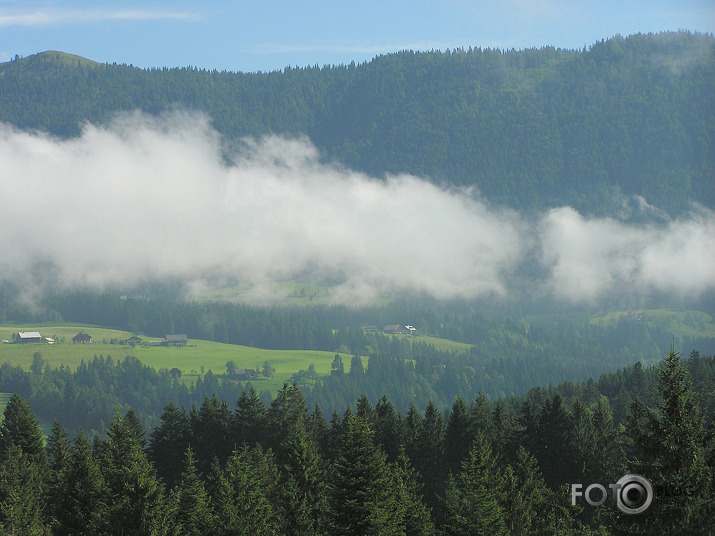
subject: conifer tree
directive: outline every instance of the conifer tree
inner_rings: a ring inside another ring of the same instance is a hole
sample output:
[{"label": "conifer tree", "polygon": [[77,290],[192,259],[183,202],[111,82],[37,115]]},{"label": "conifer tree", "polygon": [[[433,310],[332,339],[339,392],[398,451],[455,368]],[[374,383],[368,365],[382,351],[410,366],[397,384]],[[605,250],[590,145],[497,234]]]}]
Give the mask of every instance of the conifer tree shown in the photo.
[{"label": "conifer tree", "polygon": [[391,483],[391,478],[387,470],[385,456],[373,441],[373,433],[363,420],[351,415],[347,422],[344,440],[340,455],[334,467],[330,502],[331,534],[340,534],[344,536],[363,536],[380,535],[389,536],[401,534],[400,517],[395,515],[400,508]]},{"label": "conifer tree", "polygon": [[500,504],[503,482],[496,472],[495,463],[489,444],[482,434],[478,434],[458,474],[449,478],[444,499],[444,533],[449,536],[501,536],[506,534],[505,514]]},{"label": "conifer tree", "polygon": [[327,505],[327,488],[325,476],[315,442],[308,434],[303,425],[299,423],[292,435],[288,438],[285,453],[286,462],[283,473],[283,484],[280,491],[283,507],[282,533],[287,536],[310,536],[322,534],[324,530],[325,513]]},{"label": "conifer tree", "polygon": [[474,437],[480,432],[486,439],[491,439],[491,409],[484,393],[480,391],[476,399],[470,404],[471,429],[471,436]]},{"label": "conifer tree", "polygon": [[343,435],[343,421],[337,411],[334,411],[331,418],[330,425],[327,436],[326,435],[324,449],[326,460],[332,463],[338,456],[342,445]]},{"label": "conifer tree", "polygon": [[238,446],[247,445],[251,446],[257,443],[263,445],[266,439],[265,437],[266,409],[254,387],[251,385],[247,392],[245,389],[241,394],[238,400],[233,422],[235,440]]},{"label": "conifer tree", "polygon": [[462,461],[466,456],[472,444],[473,440],[472,430],[470,424],[470,420],[469,411],[466,404],[460,396],[457,396],[452,406],[445,433],[444,445],[445,459],[444,465],[446,471],[456,473],[461,466]]},{"label": "conifer tree", "polygon": [[69,457],[70,451],[69,439],[69,434],[56,419],[53,424],[52,430],[47,442],[46,451],[50,470],[57,475],[65,466]]},{"label": "conifer tree", "polygon": [[313,440],[322,454],[325,454],[326,441],[329,433],[329,426],[324,417],[318,403],[316,403],[313,412],[311,413],[308,425],[308,431]]},{"label": "conifer tree", "polygon": [[573,432],[573,423],[561,396],[557,393],[550,399],[546,400],[538,416],[539,443],[537,443],[535,454],[539,462],[545,480],[552,490],[567,482],[574,482],[578,480],[578,455]]},{"label": "conifer tree", "polygon": [[244,447],[231,455],[222,470],[216,463],[212,465],[212,478],[214,482],[212,493],[215,514],[212,534],[219,536],[265,536],[278,534],[278,515],[271,500],[270,479],[276,476],[264,469],[271,464],[259,447]]},{"label": "conifer tree", "polygon": [[108,491],[98,463],[93,457],[91,447],[84,433],[80,432],[76,438],[68,459],[66,467],[60,474],[58,490],[53,502],[55,506],[53,514],[54,519],[53,534],[60,536],[91,536],[105,534],[108,529],[106,525],[108,510],[107,501],[114,501],[113,497],[108,495]]},{"label": "conifer tree", "polygon": [[69,462],[71,450],[68,439],[68,432],[55,419],[50,437],[48,438],[46,450],[48,458],[48,464],[49,470],[46,484],[47,502],[47,515],[49,518],[53,517],[59,508],[58,502],[62,497],[63,492],[61,488],[63,478],[63,474]]},{"label": "conifer tree", "polygon": [[133,426],[117,415],[107,431],[107,439],[103,442],[101,468],[108,490],[108,510],[107,517],[109,534],[117,536],[131,534],[138,536],[160,534],[165,516],[165,506],[162,487],[151,464],[148,460],[137,438],[136,431]]},{"label": "conifer tree", "polygon": [[147,453],[155,468],[159,477],[171,488],[178,480],[184,466],[184,458],[186,450],[189,446],[191,431],[189,422],[186,412],[183,408],[179,409],[172,401],[171,402],[165,406],[158,423],[151,435],[151,439]]},{"label": "conifer tree", "polygon": [[515,417],[512,408],[508,406],[501,401],[497,401],[492,412],[492,422],[491,426],[492,430],[492,446],[494,454],[498,460],[506,463],[513,454],[513,443],[517,433],[515,427]]},{"label": "conifer tree", "polygon": [[596,482],[600,480],[606,480],[610,482],[616,482],[622,476],[624,469],[623,450],[620,448],[611,410],[607,397],[600,397],[592,407],[593,448],[590,458],[591,467],[585,479],[590,482]]},{"label": "conifer tree", "polygon": [[266,426],[268,437],[268,447],[273,449],[279,462],[284,462],[284,448],[283,437],[292,435],[298,426],[304,426],[308,415],[306,404],[302,394],[295,383],[289,385],[287,382],[279,392],[267,411],[266,418]]},{"label": "conifer tree", "polygon": [[419,463],[420,438],[422,434],[422,430],[424,425],[422,415],[412,402],[410,404],[405,421],[405,452],[415,468],[419,471],[418,463]]},{"label": "conifer tree", "polygon": [[425,498],[427,505],[433,508],[437,506],[438,498],[442,490],[444,474],[444,429],[442,415],[431,400],[426,407],[424,420],[418,442],[417,458],[414,463],[420,474],[424,489]]},{"label": "conifer tree", "polygon": [[519,447],[514,466],[508,466],[504,473],[504,506],[505,516],[508,533],[512,536],[545,536],[553,534],[553,527],[549,526],[547,512],[550,507],[552,493],[547,487],[540,473],[536,459],[526,451],[523,447]]},{"label": "conifer tree", "polygon": [[397,496],[398,506],[397,511],[401,518],[401,526],[406,536],[431,536],[436,534],[436,529],[429,510],[424,503],[417,473],[411,465],[403,449],[402,449],[395,464],[389,465]]},{"label": "conifer tree", "polygon": [[31,460],[45,467],[46,461],[46,454],[42,434],[39,423],[32,413],[28,404],[16,393],[13,394],[5,408],[3,420],[0,426],[0,460],[6,459],[8,449],[13,445],[17,445],[23,453],[27,454]]},{"label": "conifer tree", "polygon": [[5,457],[0,468],[0,529],[11,535],[32,536],[42,536],[47,533],[44,521],[43,468],[34,456],[24,450],[18,443],[12,442],[5,452]]},{"label": "conifer tree", "polygon": [[208,494],[198,474],[192,450],[188,448],[185,454],[185,467],[177,486],[172,492],[171,497],[173,517],[173,533],[185,536],[204,536],[208,527],[213,527],[214,519]]},{"label": "conifer tree", "polygon": [[375,407],[375,434],[376,440],[382,447],[386,453],[388,462],[395,463],[404,449],[404,423],[400,416],[384,394],[379,400]]},{"label": "conifer tree", "polygon": [[124,419],[125,423],[131,430],[137,441],[142,448],[146,448],[146,441],[144,428],[139,417],[133,409],[129,408],[125,414]]},{"label": "conifer tree", "polygon": [[657,394],[658,400],[654,410],[649,410],[636,400],[632,406],[627,429],[636,456],[627,463],[632,472],[644,476],[654,485],[669,489],[669,494],[654,498],[645,515],[618,515],[618,529],[634,533],[644,533],[656,531],[663,535],[691,535],[712,533],[715,516],[715,468],[708,464],[706,453],[713,439],[705,433],[704,422],[697,399],[693,394],[687,371],[680,362],[681,355],[671,348],[658,374]]},{"label": "conifer tree", "polygon": [[364,393],[357,399],[356,410],[356,415],[360,418],[364,420],[373,427],[374,423],[374,409],[368,398]]},{"label": "conifer tree", "polygon": [[222,463],[229,457],[233,449],[237,447],[231,439],[232,415],[227,403],[213,394],[211,398],[205,398],[199,410],[190,414],[190,419],[192,446],[195,450],[198,470],[203,473],[207,472],[214,456]]}]

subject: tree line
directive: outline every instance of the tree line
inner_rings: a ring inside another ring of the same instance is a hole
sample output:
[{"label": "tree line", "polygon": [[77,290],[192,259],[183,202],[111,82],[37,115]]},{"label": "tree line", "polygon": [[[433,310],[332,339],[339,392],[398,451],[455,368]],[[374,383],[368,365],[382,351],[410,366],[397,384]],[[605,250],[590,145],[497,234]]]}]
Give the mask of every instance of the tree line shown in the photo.
[{"label": "tree line", "polygon": [[[406,414],[399,413],[385,396],[373,406],[365,396],[327,422],[316,405],[310,412],[299,388],[287,384],[267,407],[252,388],[242,393],[233,409],[213,395],[189,411],[172,403],[166,405],[156,427],[147,435],[135,411],[117,412],[104,435],[89,437],[82,431],[72,436],[56,421],[45,445],[38,423],[26,402],[16,393],[7,404],[0,430],[0,528],[3,534],[218,534],[335,534],[454,535],[477,534],[513,535],[540,534],[711,534],[715,492],[715,453],[711,410],[701,404],[680,355],[672,350],[657,371],[647,401],[634,399],[622,424],[616,425],[608,396],[601,396],[591,403],[558,392],[544,396],[542,404],[524,396],[514,412],[503,401],[491,402],[481,395],[468,404],[459,397],[444,415],[430,402],[421,413],[413,405]],[[644,514],[627,515],[607,503],[600,507],[571,503],[570,483],[616,482],[625,472],[643,475],[653,483],[653,502]],[[712,370],[712,360],[693,355],[687,361],[699,360]]]}]

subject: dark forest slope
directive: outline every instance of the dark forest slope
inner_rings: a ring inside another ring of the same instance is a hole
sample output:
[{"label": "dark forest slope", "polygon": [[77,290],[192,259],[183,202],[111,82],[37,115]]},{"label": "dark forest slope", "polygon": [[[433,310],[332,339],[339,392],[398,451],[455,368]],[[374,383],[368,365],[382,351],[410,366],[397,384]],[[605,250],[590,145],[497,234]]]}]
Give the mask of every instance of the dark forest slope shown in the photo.
[{"label": "dark forest slope", "polygon": [[101,65],[71,55],[51,52],[0,64],[0,120],[19,127],[45,130],[61,136],[78,135],[83,121],[104,122],[117,111],[139,109],[153,114],[178,107],[206,111],[219,131],[228,137],[307,134],[327,157],[375,175],[406,172],[457,185],[475,185],[492,201],[519,208],[543,208],[565,203],[594,213],[610,213],[619,203],[618,194],[641,195],[649,202],[675,213],[686,209],[691,200],[715,206],[713,138],[715,121],[715,39],[710,35],[681,32],[615,37],[578,52],[548,48],[511,51],[474,49],[443,52],[403,52],[379,57],[360,65],[303,68],[267,73],[231,73],[182,68],[144,70],[124,65]]}]

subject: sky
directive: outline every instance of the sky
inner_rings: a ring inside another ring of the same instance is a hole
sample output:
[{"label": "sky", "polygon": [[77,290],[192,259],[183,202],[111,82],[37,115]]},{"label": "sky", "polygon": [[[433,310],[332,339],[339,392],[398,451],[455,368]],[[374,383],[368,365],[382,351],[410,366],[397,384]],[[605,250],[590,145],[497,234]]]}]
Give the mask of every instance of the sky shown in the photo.
[{"label": "sky", "polygon": [[184,0],[141,2],[134,0],[95,1],[83,0],[0,0],[0,61],[48,50],[59,50],[101,62],[130,64],[144,68],[194,66],[202,68],[245,72],[278,70],[285,67],[343,64],[368,61],[375,56],[401,50],[439,50],[474,47],[509,49],[549,46],[579,50],[609,36],[683,29],[711,33],[715,30],[715,0],[530,0],[472,1],[464,0],[326,1],[298,2],[285,0],[188,2]]}]

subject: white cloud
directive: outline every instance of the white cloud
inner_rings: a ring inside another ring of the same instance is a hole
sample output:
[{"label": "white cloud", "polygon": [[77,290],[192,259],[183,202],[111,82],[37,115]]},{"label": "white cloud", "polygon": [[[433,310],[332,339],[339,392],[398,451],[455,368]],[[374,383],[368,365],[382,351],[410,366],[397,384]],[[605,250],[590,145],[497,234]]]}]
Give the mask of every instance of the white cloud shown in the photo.
[{"label": "white cloud", "polygon": [[570,208],[563,207],[547,212],[541,223],[542,262],[551,268],[551,277],[547,284],[548,289],[555,295],[573,302],[594,301],[607,294],[627,290],[632,292],[647,293],[652,291],[672,293],[684,297],[696,297],[715,288],[715,214],[709,210],[700,207],[686,219],[678,219],[659,224],[629,224],[609,218],[586,218]]},{"label": "white cloud", "polygon": [[143,9],[128,9],[122,10],[100,9],[71,9],[67,10],[39,9],[34,11],[0,12],[0,27],[7,26],[52,26],[66,24],[80,24],[107,21],[145,21],[168,20],[196,20],[200,18],[198,14],[190,12],[170,11]]},{"label": "white cloud", "polygon": [[79,138],[65,141],[4,128],[0,134],[0,189],[7,194],[0,224],[5,231],[7,253],[0,262],[3,273],[30,273],[32,264],[49,259],[55,268],[55,276],[66,285],[132,284],[146,277],[200,278],[209,274],[256,282],[308,273],[332,277],[346,289],[411,289],[442,297],[471,296],[505,292],[502,272],[520,260],[519,234],[512,214],[492,210],[465,192],[444,190],[414,177],[400,176],[381,182],[353,172],[319,164],[316,149],[305,140],[287,140],[274,137],[248,142],[231,167],[223,164],[218,137],[204,118],[177,114],[156,121],[140,114],[123,117],[108,128],[87,126]]},{"label": "white cloud", "polygon": [[180,278],[193,288],[204,288],[209,280],[253,284],[259,290],[272,281],[305,278],[331,282],[333,296],[354,303],[385,292],[417,291],[439,298],[503,296],[516,292],[510,281],[527,265],[547,274],[536,285],[562,299],[578,302],[596,300],[627,285],[643,293],[654,291],[693,296],[715,289],[715,215],[704,208],[691,217],[659,224],[628,224],[612,219],[588,219],[567,207],[555,209],[531,221],[509,210],[493,208],[470,191],[442,188],[413,176],[395,176],[382,181],[339,167],[321,163],[316,149],[307,140],[273,137],[244,141],[226,165],[225,145],[204,116],[177,113],[157,119],[141,114],[123,115],[107,127],[87,125],[79,137],[65,141],[0,125],[0,173],[2,248],[0,275],[29,286],[43,282],[63,286],[130,286],[152,278]]}]

